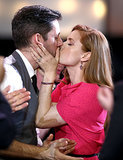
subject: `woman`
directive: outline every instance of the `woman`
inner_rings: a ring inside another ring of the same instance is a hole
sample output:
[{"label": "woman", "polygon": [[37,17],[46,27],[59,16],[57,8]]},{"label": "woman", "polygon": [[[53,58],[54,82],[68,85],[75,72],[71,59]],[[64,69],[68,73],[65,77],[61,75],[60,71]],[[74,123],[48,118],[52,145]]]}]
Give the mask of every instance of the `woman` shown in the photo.
[{"label": "woman", "polygon": [[[55,134],[55,138],[57,139],[62,137],[66,137],[75,140],[77,144],[73,152],[74,156],[80,156],[87,160],[95,160],[99,158],[96,155],[100,150],[105,138],[104,129],[104,124],[106,117],[107,113],[100,105],[97,99],[97,92],[100,86],[104,86],[113,87],[111,75],[111,60],[109,46],[107,41],[104,35],[100,32],[96,30],[86,26],[80,25],[76,25],[73,29],[67,38],[67,40],[60,49],[57,50],[57,53],[55,58],[51,56],[41,44],[36,49],[38,53],[33,51],[32,55],[36,61],[41,67],[44,71],[44,76],[40,92],[39,99],[39,107],[37,112],[36,121],[37,125],[42,128],[46,128],[55,127],[56,131]],[[52,94],[52,101],[57,103],[51,103],[51,94],[52,86],[54,82],[56,75],[56,70],[58,62],[66,66],[67,71],[65,77],[64,82],[61,82],[56,89]]]}]

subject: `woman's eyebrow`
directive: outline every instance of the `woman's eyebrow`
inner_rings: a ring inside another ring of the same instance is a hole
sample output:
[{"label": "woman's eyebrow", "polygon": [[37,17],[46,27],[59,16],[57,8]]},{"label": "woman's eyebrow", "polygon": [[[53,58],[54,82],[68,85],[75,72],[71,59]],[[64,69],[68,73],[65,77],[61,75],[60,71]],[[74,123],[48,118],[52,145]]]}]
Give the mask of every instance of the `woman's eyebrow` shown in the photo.
[{"label": "woman's eyebrow", "polygon": [[74,42],[74,40],[73,39],[68,37],[68,40],[72,42]]}]

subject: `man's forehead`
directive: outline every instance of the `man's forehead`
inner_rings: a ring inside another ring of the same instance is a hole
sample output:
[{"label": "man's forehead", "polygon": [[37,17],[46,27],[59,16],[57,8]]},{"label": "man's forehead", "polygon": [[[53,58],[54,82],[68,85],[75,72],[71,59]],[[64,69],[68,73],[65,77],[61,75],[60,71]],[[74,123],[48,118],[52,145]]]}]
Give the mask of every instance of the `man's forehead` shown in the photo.
[{"label": "man's forehead", "polygon": [[54,20],[53,22],[52,20],[53,30],[58,36],[60,33],[60,28],[58,20]]}]

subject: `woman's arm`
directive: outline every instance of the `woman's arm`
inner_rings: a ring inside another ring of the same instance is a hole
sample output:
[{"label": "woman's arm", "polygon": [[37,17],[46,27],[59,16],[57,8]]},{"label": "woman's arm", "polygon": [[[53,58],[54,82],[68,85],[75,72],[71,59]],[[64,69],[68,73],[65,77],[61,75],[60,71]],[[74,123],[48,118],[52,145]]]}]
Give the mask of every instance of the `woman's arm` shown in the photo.
[{"label": "woman's arm", "polygon": [[39,65],[44,72],[43,83],[42,82],[41,88],[39,94],[39,104],[37,113],[36,118],[36,123],[37,127],[42,128],[47,128],[59,126],[67,123],[61,118],[61,117],[58,112],[56,108],[56,104],[51,105],[51,95],[53,84],[55,80],[56,76],[56,71],[59,59],[59,50],[57,50],[56,57],[54,58],[43,46],[39,45],[34,49],[32,49],[32,55],[34,59]]}]

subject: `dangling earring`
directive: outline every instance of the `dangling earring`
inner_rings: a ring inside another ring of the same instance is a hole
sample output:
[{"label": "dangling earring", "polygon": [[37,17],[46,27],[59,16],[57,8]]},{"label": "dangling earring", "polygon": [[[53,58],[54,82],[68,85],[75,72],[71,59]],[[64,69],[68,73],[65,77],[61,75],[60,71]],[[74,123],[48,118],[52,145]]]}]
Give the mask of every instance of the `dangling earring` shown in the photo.
[{"label": "dangling earring", "polygon": [[82,70],[83,64],[82,66],[82,62],[81,60],[80,70]]}]

